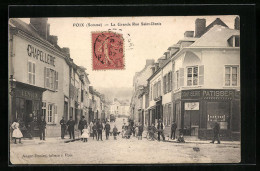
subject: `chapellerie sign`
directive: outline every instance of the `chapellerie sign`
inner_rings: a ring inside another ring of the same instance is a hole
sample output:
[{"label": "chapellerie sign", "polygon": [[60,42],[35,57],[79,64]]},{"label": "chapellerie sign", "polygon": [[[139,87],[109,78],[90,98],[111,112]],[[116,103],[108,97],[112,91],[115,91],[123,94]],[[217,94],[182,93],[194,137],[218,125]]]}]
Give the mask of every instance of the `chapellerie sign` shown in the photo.
[{"label": "chapellerie sign", "polygon": [[48,54],[41,50],[36,47],[32,46],[33,45],[28,44],[27,48],[27,52],[28,56],[29,56],[41,61],[42,62],[46,63],[50,65],[55,66],[55,57],[49,54]]},{"label": "chapellerie sign", "polygon": [[39,92],[32,91],[23,89],[16,89],[15,94],[16,92],[16,97],[19,97],[32,100],[40,100],[41,98],[41,96]]}]

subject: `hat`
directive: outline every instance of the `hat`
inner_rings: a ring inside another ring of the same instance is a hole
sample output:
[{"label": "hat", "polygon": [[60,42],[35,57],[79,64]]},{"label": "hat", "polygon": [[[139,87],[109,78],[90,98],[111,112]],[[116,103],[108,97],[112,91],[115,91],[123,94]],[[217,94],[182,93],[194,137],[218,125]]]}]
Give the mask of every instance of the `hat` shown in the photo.
[{"label": "hat", "polygon": [[82,118],[85,118],[85,116],[82,116]]},{"label": "hat", "polygon": [[72,118],[72,116],[69,117]]}]

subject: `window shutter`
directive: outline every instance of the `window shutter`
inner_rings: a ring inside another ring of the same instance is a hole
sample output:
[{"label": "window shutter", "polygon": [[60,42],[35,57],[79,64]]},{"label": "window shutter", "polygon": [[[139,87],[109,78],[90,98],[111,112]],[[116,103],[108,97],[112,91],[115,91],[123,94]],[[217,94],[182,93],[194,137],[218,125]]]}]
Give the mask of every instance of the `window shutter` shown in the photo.
[{"label": "window shutter", "polygon": [[166,77],[164,75],[163,80],[163,92],[165,95],[166,91]]},{"label": "window shutter", "polygon": [[169,91],[173,90],[172,89],[172,72],[170,72],[169,75]]},{"label": "window shutter", "polygon": [[176,76],[176,72],[174,72],[173,75],[173,90],[175,90],[177,86],[176,85],[176,80],[177,80]]},{"label": "window shutter", "polygon": [[55,71],[55,90],[58,90],[58,72]]},{"label": "window shutter", "polygon": [[50,88],[50,79],[49,81],[50,73],[50,69],[48,68],[46,68],[46,88]]},{"label": "window shutter", "polygon": [[46,89],[46,67],[44,67],[44,86]]},{"label": "window shutter", "polygon": [[204,83],[204,65],[200,65],[202,66],[199,66],[199,85],[203,85]]},{"label": "window shutter", "polygon": [[180,84],[179,88],[180,87],[184,86],[184,68],[180,68],[179,71],[179,86]]},{"label": "window shutter", "polygon": [[57,124],[58,118],[57,109],[57,105],[54,105],[54,112],[53,119],[53,123]]}]

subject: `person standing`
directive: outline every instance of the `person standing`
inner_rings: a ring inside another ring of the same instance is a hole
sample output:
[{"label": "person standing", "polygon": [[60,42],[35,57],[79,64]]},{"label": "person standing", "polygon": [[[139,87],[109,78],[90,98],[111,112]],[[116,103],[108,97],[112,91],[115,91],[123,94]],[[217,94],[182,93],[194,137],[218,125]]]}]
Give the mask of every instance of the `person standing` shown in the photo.
[{"label": "person standing", "polygon": [[126,125],[127,124],[123,123],[122,130],[122,138],[126,137],[125,136],[126,129]]},{"label": "person standing", "polygon": [[44,117],[42,114],[40,121],[39,119],[38,124],[40,135],[40,140],[45,140],[45,136],[46,122],[44,119]]},{"label": "person standing", "polygon": [[89,137],[89,127],[86,126],[88,125],[85,125],[83,130],[82,131],[81,138],[83,138],[83,142],[87,142]]},{"label": "person standing", "polygon": [[158,122],[156,127],[158,131],[158,141],[160,141],[160,136],[162,136],[164,142],[165,140],[164,131],[165,127],[164,124],[163,124],[161,119],[159,119],[159,122]]},{"label": "person standing", "polygon": [[95,121],[92,127],[93,135],[93,141],[96,136],[96,141],[97,139],[97,126]]},{"label": "person standing", "polygon": [[215,122],[213,129],[213,135],[214,133],[213,139],[211,143],[215,144],[214,143],[216,139],[218,142],[219,145],[220,143],[219,135],[220,127],[220,126],[218,122]]},{"label": "person standing", "polygon": [[98,139],[99,140],[100,138],[102,142],[103,141],[102,138],[102,134],[103,126],[101,122],[99,121],[97,125]]},{"label": "person standing", "polygon": [[140,122],[139,124],[138,129],[138,140],[142,140],[143,126]]},{"label": "person standing", "polygon": [[32,139],[32,135],[33,121],[33,115],[34,114],[30,113],[27,119],[27,132],[30,139]]},{"label": "person standing", "polygon": [[89,124],[90,135],[92,138],[93,134],[93,131],[92,126],[93,128],[93,123],[92,120]]},{"label": "person standing", "polygon": [[111,125],[107,122],[105,126],[106,138],[107,141],[109,138],[110,128],[111,130],[110,126]]},{"label": "person standing", "polygon": [[113,132],[114,140],[118,139],[117,138],[118,129],[117,129],[116,125],[114,125]]},{"label": "person standing", "polygon": [[79,120],[78,129],[80,130],[81,136],[83,132],[81,131],[85,128],[85,124],[87,127],[87,121],[86,121],[84,116],[82,116],[80,122]]},{"label": "person standing", "polygon": [[75,139],[74,130],[75,122],[72,118],[72,116],[70,116],[70,119],[67,123],[69,133],[70,137],[71,140],[72,138]]},{"label": "person standing", "polygon": [[177,127],[177,123],[176,125],[175,121],[173,121],[171,127],[171,139],[175,140],[173,139],[175,139],[175,135]]},{"label": "person standing", "polygon": [[62,117],[61,121],[60,119],[61,131],[61,139],[64,139],[65,134],[66,130],[66,123],[64,119],[64,117]]},{"label": "person standing", "polygon": [[18,139],[19,139],[19,143],[21,143],[22,145],[21,139],[23,136],[23,135],[20,130],[19,125],[19,123],[17,119],[16,118],[11,126],[13,130],[12,134],[12,138],[16,139],[15,140],[15,142],[13,143],[17,144],[16,141]]}]

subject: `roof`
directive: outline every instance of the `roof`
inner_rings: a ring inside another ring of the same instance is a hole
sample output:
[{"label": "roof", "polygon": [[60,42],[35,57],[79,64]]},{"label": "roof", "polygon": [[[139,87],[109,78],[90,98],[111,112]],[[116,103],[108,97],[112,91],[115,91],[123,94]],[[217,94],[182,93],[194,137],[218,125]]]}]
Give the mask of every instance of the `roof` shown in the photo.
[{"label": "roof", "polygon": [[200,47],[205,46],[210,47],[208,46],[215,47],[226,47],[228,46],[228,42],[227,41],[231,36],[236,35],[240,35],[240,34],[239,30],[230,29],[230,28],[219,25],[215,25],[207,32],[193,43],[190,47]]},{"label": "roof", "polygon": [[177,44],[180,44],[182,42],[193,42],[197,40],[199,38],[191,37],[184,37],[184,38],[179,40]]},{"label": "roof", "polygon": [[220,25],[228,28],[228,27],[220,18],[216,18],[213,22],[206,27],[205,32],[206,32],[210,29],[215,25]]}]

